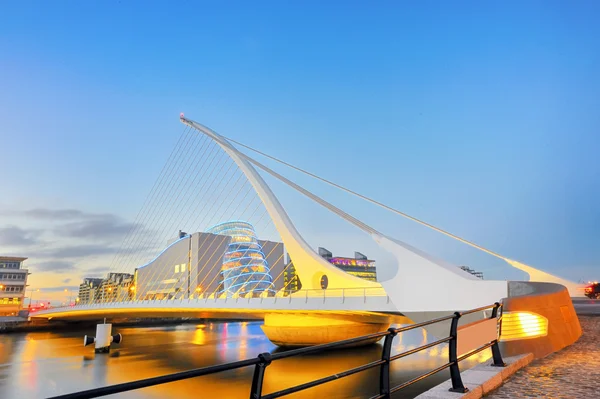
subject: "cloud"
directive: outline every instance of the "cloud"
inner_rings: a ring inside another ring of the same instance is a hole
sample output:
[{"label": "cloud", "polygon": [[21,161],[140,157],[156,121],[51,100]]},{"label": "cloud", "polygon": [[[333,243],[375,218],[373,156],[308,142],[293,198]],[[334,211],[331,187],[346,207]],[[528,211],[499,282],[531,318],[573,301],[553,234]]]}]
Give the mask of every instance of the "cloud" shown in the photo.
[{"label": "cloud", "polygon": [[46,293],[53,292],[58,292],[63,291],[66,289],[67,291],[71,291],[71,293],[77,293],[79,289],[79,286],[72,286],[64,285],[66,286],[49,287],[41,289],[42,291]]},{"label": "cloud", "polygon": [[89,239],[114,239],[123,237],[133,229],[139,226],[135,224],[122,221],[122,220],[114,215],[99,215],[99,216],[93,219],[79,221],[65,224],[56,228],[55,232],[59,235],[67,237]]},{"label": "cloud", "polygon": [[118,249],[109,246],[89,244],[69,246],[44,250],[37,253],[35,255],[40,257],[58,259],[67,259],[80,258],[98,255],[107,255],[117,253]]},{"label": "cloud", "polygon": [[76,269],[75,265],[71,262],[63,261],[55,260],[57,261],[48,261],[44,262],[36,263],[33,268],[35,271],[48,272],[53,272],[58,273],[75,271]]},{"label": "cloud", "polygon": [[63,284],[67,284],[71,282],[72,280],[71,278],[67,278],[63,280],[62,281]]},{"label": "cloud", "polygon": [[8,226],[6,227],[0,228],[0,245],[9,246],[21,247],[26,246],[30,246],[39,243],[39,239],[35,236],[41,233],[37,230],[25,230],[20,228],[16,226]]},{"label": "cloud", "polygon": [[80,210],[72,209],[57,209],[38,208],[34,209],[16,212],[13,213],[33,218],[47,220],[62,220],[69,219],[67,220],[78,219],[91,218],[101,216],[96,214],[84,212]]},{"label": "cloud", "polygon": [[98,266],[100,267],[96,267],[83,270],[82,271],[86,277],[103,277],[108,274],[111,268],[108,266]]}]

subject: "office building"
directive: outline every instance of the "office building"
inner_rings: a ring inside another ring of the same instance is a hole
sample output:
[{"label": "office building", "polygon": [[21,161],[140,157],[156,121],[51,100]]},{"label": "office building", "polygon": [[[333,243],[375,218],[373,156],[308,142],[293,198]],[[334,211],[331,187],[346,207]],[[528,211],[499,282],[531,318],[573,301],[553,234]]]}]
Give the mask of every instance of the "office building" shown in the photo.
[{"label": "office building", "polygon": [[127,273],[108,273],[107,277],[103,279],[101,284],[95,295],[95,302],[103,302],[126,301],[132,299],[134,295],[134,275]]},{"label": "office building", "polygon": [[377,278],[375,262],[374,260],[370,260],[363,254],[359,252],[355,252],[354,258],[338,257],[334,257],[332,253],[325,248],[319,247],[318,250],[319,255],[340,269],[347,273],[366,280],[376,282]]},{"label": "office building", "polygon": [[101,278],[84,278],[83,282],[80,284],[77,299],[78,304],[88,304],[94,302],[95,294],[99,289],[102,283],[103,279]]},{"label": "office building", "polygon": [[79,292],[76,301],[79,304],[85,304],[103,302],[128,301],[134,297],[134,275],[127,273],[108,273],[107,277],[103,278],[85,278],[79,288]]},{"label": "office building", "polygon": [[283,274],[283,287],[285,291],[283,295],[288,295],[293,292],[300,290],[302,286],[301,282],[298,275],[296,274],[296,270],[294,265],[291,260],[284,269]]},{"label": "office building", "polygon": [[28,270],[23,268],[23,263],[27,258],[21,257],[0,256],[0,315],[16,315],[23,306],[27,284],[27,279],[29,274]]}]

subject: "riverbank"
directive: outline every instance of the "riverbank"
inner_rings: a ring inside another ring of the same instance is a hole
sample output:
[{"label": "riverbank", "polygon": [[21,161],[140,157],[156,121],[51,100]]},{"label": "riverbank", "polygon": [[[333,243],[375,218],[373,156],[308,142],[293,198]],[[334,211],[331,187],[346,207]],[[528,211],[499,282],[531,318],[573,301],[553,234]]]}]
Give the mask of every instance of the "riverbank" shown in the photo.
[{"label": "riverbank", "polygon": [[[4,334],[28,332],[59,331],[79,329],[89,327],[94,327],[101,321],[97,320],[70,322],[62,321],[49,321],[45,319],[30,319],[19,317],[0,317],[0,334]],[[219,322],[240,322],[248,320],[216,319],[184,318],[150,318],[146,319],[117,319],[108,321],[115,326],[122,327],[140,327],[163,326],[187,324],[198,324],[210,322],[218,323]]]}]

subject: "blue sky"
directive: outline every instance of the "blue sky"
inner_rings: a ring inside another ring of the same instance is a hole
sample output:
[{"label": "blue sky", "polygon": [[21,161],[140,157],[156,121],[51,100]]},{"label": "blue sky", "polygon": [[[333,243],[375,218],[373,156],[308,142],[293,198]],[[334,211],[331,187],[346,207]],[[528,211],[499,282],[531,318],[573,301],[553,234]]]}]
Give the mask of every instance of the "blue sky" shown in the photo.
[{"label": "blue sky", "polygon": [[[255,146],[518,260],[573,279],[598,279],[600,258],[599,170],[600,127],[600,25],[596,24],[600,6],[596,1],[458,2],[300,2],[135,2],[131,1],[47,2],[4,2],[0,8],[0,180],[3,187],[0,208],[5,212],[35,209],[75,209],[94,214],[113,214],[125,223],[133,219],[180,133],[179,111],[214,128],[219,132]],[[434,245],[417,231],[412,237],[397,237],[428,249]],[[392,230],[395,220],[383,217],[371,222]],[[453,255],[441,244],[440,255]]]}]

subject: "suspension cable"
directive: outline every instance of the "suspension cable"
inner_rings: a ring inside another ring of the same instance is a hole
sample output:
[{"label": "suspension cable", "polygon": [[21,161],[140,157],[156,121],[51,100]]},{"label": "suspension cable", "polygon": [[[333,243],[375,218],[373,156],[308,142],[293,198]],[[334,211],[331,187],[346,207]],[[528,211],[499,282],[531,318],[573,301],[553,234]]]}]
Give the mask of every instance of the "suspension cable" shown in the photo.
[{"label": "suspension cable", "polygon": [[453,234],[424,221],[407,214],[373,199],[329,180],[323,178],[317,175],[270,155],[223,135],[222,137],[229,141],[272,160],[318,180],[378,206],[431,229],[489,254],[503,260],[507,260],[507,258],[493,251],[467,240]]}]

